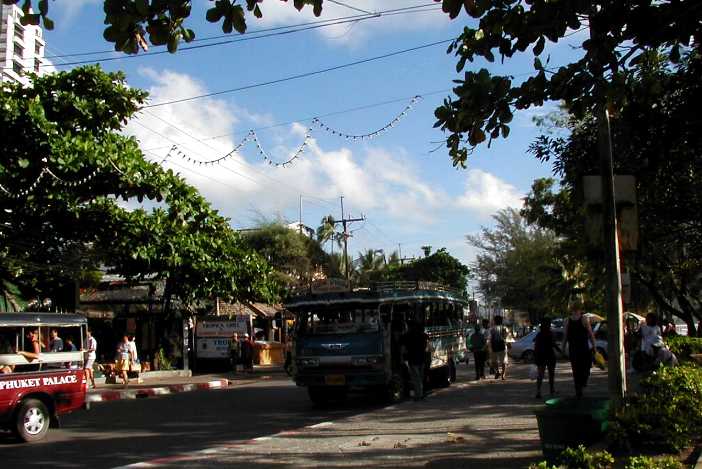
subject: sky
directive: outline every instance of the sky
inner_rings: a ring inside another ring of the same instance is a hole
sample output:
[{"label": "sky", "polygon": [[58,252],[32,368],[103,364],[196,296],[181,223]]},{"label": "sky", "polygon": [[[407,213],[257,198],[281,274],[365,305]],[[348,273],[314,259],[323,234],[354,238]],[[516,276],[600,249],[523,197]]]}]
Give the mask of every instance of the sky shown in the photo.
[{"label": "sky", "polygon": [[[195,30],[197,39],[219,37],[194,43],[199,45],[232,40],[238,41],[188,50],[185,43],[177,54],[127,56],[112,51],[94,55],[65,56],[78,53],[108,51],[113,47],[102,38],[103,25],[102,0],[62,0],[50,3],[50,17],[56,21],[55,30],[45,32],[47,55],[61,71],[80,61],[99,61],[107,71],[123,70],[130,85],[148,90],[150,108],[142,110],[124,131],[138,139],[147,158],[179,173],[202,193],[221,214],[229,218],[234,228],[249,228],[264,220],[298,221],[301,200],[302,222],[315,229],[326,214],[341,218],[340,196],[347,216],[366,219],[350,225],[349,251],[355,259],[365,249],[401,250],[403,257],[421,256],[421,245],[444,248],[468,265],[473,261],[476,253],[464,237],[492,224],[492,214],[507,207],[519,208],[534,179],[551,176],[551,168],[527,153],[527,148],[539,132],[531,119],[556,109],[553,104],[516,114],[509,139],[479,147],[469,160],[467,169],[454,168],[442,142],[447,136],[434,127],[434,110],[450,93],[453,79],[458,79],[455,56],[446,53],[447,42],[332,71],[261,86],[257,85],[454,38],[470,21],[464,13],[453,21],[440,11],[440,5],[426,0],[349,0],[338,3],[325,0],[322,18],[314,18],[310,7],[299,13],[290,2],[267,0],[260,4],[264,17],[259,20],[248,14],[248,32],[338,18],[337,24],[288,34],[277,34],[287,29],[243,36],[236,34],[224,36],[219,25],[204,21],[211,1],[195,0],[188,26]],[[514,75],[517,83],[533,72],[531,53],[495,64],[479,61],[467,64],[466,71],[489,67],[490,71]],[[569,44],[547,45],[552,64],[558,65],[573,57]],[[418,9],[357,21],[347,17],[419,5]],[[166,105],[161,103],[243,87],[248,89]],[[323,126],[342,134],[359,135],[387,129],[371,139],[352,139],[325,131]],[[218,165],[205,166],[196,163],[225,157]],[[285,168],[271,163],[284,163],[297,155]],[[578,34],[568,39],[576,45]]]}]

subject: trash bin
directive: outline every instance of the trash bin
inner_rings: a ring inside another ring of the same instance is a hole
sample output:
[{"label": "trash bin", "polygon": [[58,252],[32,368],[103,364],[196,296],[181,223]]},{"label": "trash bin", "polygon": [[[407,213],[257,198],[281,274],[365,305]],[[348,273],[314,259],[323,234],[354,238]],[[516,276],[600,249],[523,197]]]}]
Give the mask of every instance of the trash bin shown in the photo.
[{"label": "trash bin", "polygon": [[610,401],[605,398],[556,398],[546,401],[544,408],[536,411],[536,415],[544,457],[551,463],[555,463],[561,452],[567,447],[575,447],[581,444],[588,446],[598,441],[603,435],[607,428],[609,407]]}]

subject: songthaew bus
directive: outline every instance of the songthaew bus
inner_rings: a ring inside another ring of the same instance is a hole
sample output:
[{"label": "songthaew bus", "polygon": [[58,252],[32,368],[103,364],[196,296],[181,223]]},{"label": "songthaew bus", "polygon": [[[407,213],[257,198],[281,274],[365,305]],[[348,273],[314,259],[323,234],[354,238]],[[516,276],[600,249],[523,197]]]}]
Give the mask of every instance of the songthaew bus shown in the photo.
[{"label": "songthaew bus", "polygon": [[464,309],[468,301],[457,292],[428,282],[389,282],[376,284],[367,289],[307,294],[290,298],[285,307],[295,314],[295,325],[293,355],[294,365],[293,377],[297,385],[307,387],[310,398],[315,404],[343,398],[351,388],[379,391],[389,402],[396,402],[406,398],[410,386],[409,371],[400,339],[408,330],[410,322],[415,321],[422,326],[429,339],[425,369],[426,385],[447,386],[456,379],[456,363],[465,359],[465,334],[462,322]]},{"label": "songthaew bus", "polygon": [[0,313],[0,427],[11,430],[22,440],[28,442],[40,440],[47,434],[49,427],[58,425],[58,416],[84,407],[87,388],[83,367],[87,323],[85,317],[74,314],[42,313]]}]

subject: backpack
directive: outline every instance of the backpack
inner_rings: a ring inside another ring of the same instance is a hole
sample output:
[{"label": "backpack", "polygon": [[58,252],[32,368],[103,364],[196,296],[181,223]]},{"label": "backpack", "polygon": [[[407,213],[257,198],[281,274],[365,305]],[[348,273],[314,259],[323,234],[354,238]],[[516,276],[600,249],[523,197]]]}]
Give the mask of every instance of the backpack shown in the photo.
[{"label": "backpack", "polygon": [[480,331],[475,331],[470,337],[470,347],[472,351],[481,351],[485,349],[486,343],[484,334]]},{"label": "backpack", "polygon": [[493,352],[501,352],[505,350],[505,342],[502,336],[502,326],[494,328],[491,332],[490,338],[490,342],[491,348]]}]

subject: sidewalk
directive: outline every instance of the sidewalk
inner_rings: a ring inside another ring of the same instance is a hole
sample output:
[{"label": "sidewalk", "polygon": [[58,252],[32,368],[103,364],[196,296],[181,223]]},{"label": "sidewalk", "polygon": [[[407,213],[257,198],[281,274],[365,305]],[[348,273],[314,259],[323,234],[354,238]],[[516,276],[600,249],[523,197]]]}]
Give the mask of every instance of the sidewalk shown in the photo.
[{"label": "sidewalk", "polygon": [[142,374],[143,380],[140,384],[134,378],[126,389],[122,384],[104,384],[104,379],[95,379],[98,385],[96,389],[89,389],[85,402],[92,403],[129,399],[145,398],[199,390],[212,390],[254,383],[261,380],[273,379],[274,376],[286,376],[281,366],[255,366],[253,374],[235,373],[213,373],[190,376],[186,373],[176,370],[172,373],[155,372]]}]

